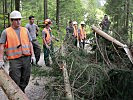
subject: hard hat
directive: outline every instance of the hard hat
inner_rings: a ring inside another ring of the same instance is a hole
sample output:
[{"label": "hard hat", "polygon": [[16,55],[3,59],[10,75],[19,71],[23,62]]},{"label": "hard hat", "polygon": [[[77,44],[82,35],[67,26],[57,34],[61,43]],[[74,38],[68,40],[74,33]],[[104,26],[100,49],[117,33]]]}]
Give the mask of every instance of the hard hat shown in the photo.
[{"label": "hard hat", "polygon": [[85,25],[85,22],[84,21],[81,21],[80,25],[81,24]]},{"label": "hard hat", "polygon": [[15,19],[22,18],[21,13],[18,11],[12,11],[10,14],[10,18],[13,19]]},{"label": "hard hat", "polygon": [[73,21],[73,25],[77,25],[78,23],[75,21]]},{"label": "hard hat", "polygon": [[52,21],[50,19],[46,19],[44,22],[45,25],[50,24],[52,24]]}]

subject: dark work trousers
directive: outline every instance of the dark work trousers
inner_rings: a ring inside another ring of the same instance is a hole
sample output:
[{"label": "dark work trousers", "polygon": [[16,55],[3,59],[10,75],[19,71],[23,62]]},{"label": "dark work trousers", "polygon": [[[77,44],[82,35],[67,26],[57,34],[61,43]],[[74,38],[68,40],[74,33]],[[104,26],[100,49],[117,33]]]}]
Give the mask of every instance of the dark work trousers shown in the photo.
[{"label": "dark work trousers", "polygon": [[76,37],[73,37],[73,42],[75,47],[76,46],[77,48],[77,42],[78,42]]},{"label": "dark work trousers", "polygon": [[25,91],[25,89],[29,82],[31,69],[31,56],[23,56],[21,57],[16,59],[10,60],[9,61],[10,68],[9,69],[9,75],[21,89],[24,93]]},{"label": "dark work trousers", "polygon": [[83,48],[84,50],[85,44],[85,39],[82,39],[82,43],[80,39],[79,42],[80,48]]},{"label": "dark work trousers", "polygon": [[48,49],[44,44],[43,46],[44,54],[44,58],[45,64],[46,66],[50,66],[50,62],[49,57],[50,54],[53,64],[55,61],[55,57],[54,52],[53,43],[52,43],[48,46],[50,46],[50,49]]},{"label": "dark work trousers", "polygon": [[36,60],[36,64],[37,64],[40,58],[41,48],[37,40],[33,40],[32,43],[35,56]]}]

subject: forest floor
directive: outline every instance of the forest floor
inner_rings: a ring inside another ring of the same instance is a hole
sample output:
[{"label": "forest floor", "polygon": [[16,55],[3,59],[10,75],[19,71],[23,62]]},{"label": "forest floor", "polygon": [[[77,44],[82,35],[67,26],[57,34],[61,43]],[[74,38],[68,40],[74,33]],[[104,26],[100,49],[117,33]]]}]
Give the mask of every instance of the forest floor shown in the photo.
[{"label": "forest floor", "polygon": [[[47,95],[47,91],[45,89],[45,84],[54,78],[50,77],[47,77],[43,76],[39,77],[35,77],[32,75],[31,75],[29,84],[27,85],[29,86],[27,86],[25,91],[27,96],[28,96],[29,100],[46,100],[45,97]],[[48,70],[52,69],[51,68],[46,67],[44,61],[44,56],[42,52],[41,55],[39,62],[37,63],[42,66],[40,69]],[[0,100],[9,100],[2,90],[0,87]],[[89,51],[92,49],[91,48],[89,44],[86,44],[85,46],[85,50],[90,53],[93,53]],[[6,67],[5,69],[8,74],[8,72],[9,64],[7,63],[6,62]],[[87,41],[88,43],[90,42],[88,41]]]}]

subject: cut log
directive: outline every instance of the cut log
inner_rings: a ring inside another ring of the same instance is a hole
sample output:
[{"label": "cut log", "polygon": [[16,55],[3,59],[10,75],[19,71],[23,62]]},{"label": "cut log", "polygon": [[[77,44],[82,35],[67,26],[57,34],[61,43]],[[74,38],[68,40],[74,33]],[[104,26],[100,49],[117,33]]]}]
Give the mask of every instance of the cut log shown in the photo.
[{"label": "cut log", "polygon": [[63,70],[62,68],[63,72],[64,80],[66,95],[66,98],[69,100],[73,100],[72,91],[71,93],[71,88],[70,84],[67,70],[66,66],[66,62],[63,62]]},{"label": "cut log", "polygon": [[[74,100],[73,96],[72,95],[71,86],[70,85],[69,78],[66,66],[66,62],[67,61],[63,60],[62,70],[63,72],[64,82],[66,95],[67,100]],[[63,49],[65,49],[63,45],[61,47],[61,52],[62,56],[65,56],[65,50]]]},{"label": "cut log", "polygon": [[4,70],[3,68],[0,68],[0,86],[3,90],[7,96],[9,100],[30,100],[28,98],[18,86],[11,78]]},{"label": "cut log", "polygon": [[93,25],[92,28],[96,33],[108,40],[116,44],[124,49],[127,54],[128,57],[132,63],[133,65],[133,57],[129,49],[126,44],[124,44],[120,42],[106,33],[100,30],[100,29]]}]

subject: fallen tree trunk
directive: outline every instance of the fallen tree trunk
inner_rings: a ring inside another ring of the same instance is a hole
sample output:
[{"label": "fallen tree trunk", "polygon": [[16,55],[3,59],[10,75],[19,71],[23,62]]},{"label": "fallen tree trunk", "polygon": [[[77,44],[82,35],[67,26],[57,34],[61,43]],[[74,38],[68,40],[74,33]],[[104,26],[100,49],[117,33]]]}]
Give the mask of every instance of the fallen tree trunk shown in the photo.
[{"label": "fallen tree trunk", "polygon": [[3,90],[7,96],[9,100],[30,100],[28,98],[17,85],[11,78],[4,70],[5,69],[0,68],[0,86]]},{"label": "fallen tree trunk", "polygon": [[[71,93],[71,88],[69,80],[69,78],[66,66],[66,62],[67,61],[63,60],[63,65],[61,66],[62,68],[64,80],[65,89],[66,95],[67,100],[73,100],[72,91]],[[61,51],[62,56],[65,56],[65,51],[64,53],[65,50],[63,49],[65,49],[63,45],[62,44]]]},{"label": "fallen tree trunk", "polygon": [[92,26],[92,28],[95,32],[103,37],[108,40],[118,45],[119,46],[121,46],[125,51],[126,52],[128,57],[132,63],[133,65],[133,57],[131,53],[126,44],[124,44],[120,42],[106,33],[102,31],[98,28],[96,26]]}]

